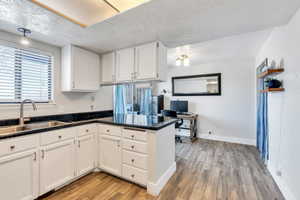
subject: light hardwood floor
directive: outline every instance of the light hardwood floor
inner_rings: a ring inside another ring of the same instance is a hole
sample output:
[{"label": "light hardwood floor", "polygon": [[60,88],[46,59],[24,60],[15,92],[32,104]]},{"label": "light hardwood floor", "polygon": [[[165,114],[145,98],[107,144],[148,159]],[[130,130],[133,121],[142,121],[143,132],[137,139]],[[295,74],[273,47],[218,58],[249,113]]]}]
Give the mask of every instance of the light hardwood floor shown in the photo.
[{"label": "light hardwood floor", "polygon": [[166,186],[158,197],[153,197],[147,194],[145,189],[112,176],[105,173],[93,173],[84,177],[77,181],[53,193],[46,197],[39,198],[45,200],[239,200],[280,200],[284,199],[269,173],[258,158],[258,153],[255,147],[228,143],[204,140],[198,140],[192,144],[188,143],[176,144],[176,152],[177,170]]}]

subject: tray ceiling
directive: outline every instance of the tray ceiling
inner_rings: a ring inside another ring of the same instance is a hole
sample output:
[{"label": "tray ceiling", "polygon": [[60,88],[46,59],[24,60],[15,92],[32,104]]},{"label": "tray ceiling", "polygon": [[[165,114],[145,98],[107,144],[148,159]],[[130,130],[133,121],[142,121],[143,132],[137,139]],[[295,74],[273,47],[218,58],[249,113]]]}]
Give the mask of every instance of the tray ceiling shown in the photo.
[{"label": "tray ceiling", "polygon": [[32,30],[31,38],[58,46],[63,46],[71,43],[101,53],[157,40],[161,41],[170,48],[189,44],[212,40],[220,38],[268,29],[277,26],[286,25],[300,6],[300,0],[253,0],[249,1],[233,0],[153,0],[149,2],[111,17],[101,22],[85,28],[71,22],[62,17],[27,0],[4,0],[0,2],[0,29],[11,33],[20,34],[17,30],[18,27],[24,27]]},{"label": "tray ceiling", "polygon": [[44,8],[70,21],[83,27],[86,27],[98,23],[107,19],[117,14],[140,5],[150,0],[30,0],[35,4]]}]

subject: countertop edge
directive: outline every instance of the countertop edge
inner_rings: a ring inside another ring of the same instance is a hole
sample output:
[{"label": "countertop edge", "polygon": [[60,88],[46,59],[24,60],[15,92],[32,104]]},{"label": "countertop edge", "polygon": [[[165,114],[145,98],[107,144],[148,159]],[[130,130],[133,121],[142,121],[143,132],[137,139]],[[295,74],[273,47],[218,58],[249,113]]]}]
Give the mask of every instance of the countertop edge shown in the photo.
[{"label": "countertop edge", "polygon": [[76,122],[66,123],[67,124],[52,127],[36,129],[26,131],[22,131],[11,134],[5,135],[0,136],[0,141],[6,139],[19,137],[29,135],[41,133],[50,131],[79,126],[93,123],[106,124],[118,126],[129,127],[135,128],[139,128],[149,130],[157,131],[173,124],[177,122],[179,120],[177,119],[171,119],[165,123],[160,126],[145,126],[128,124],[124,124],[106,121],[98,118],[98,119],[85,120]]}]

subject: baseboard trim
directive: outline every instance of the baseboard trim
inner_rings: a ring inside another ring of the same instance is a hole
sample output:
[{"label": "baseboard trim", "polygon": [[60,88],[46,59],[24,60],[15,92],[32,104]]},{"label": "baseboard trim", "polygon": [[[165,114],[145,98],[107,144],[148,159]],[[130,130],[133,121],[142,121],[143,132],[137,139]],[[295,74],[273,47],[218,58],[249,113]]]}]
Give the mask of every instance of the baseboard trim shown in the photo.
[{"label": "baseboard trim", "polygon": [[276,171],[271,167],[269,166],[267,167],[270,173],[273,178],[273,179],[282,193],[286,200],[297,200],[296,198],[290,190],[287,185],[282,178],[276,175]]},{"label": "baseboard trim", "polygon": [[93,172],[101,172],[101,169],[97,167],[95,168],[94,168]]},{"label": "baseboard trim", "polygon": [[256,141],[253,139],[240,138],[228,137],[219,136],[215,135],[203,134],[199,134],[198,137],[199,138],[211,140],[220,141],[224,142],[235,143],[249,145],[255,146],[256,145]]},{"label": "baseboard trim", "polygon": [[154,196],[158,196],[160,192],[167,183],[168,181],[172,176],[175,173],[176,169],[176,162],[174,162],[169,168],[159,179],[156,183],[154,183],[148,182],[147,187],[147,192],[152,195]]}]

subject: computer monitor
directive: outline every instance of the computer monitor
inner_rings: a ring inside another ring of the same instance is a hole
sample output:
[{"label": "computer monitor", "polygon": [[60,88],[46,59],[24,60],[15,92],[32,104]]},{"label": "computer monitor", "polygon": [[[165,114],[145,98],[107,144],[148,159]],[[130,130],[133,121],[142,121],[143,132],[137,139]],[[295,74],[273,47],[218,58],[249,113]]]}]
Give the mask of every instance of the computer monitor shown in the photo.
[{"label": "computer monitor", "polygon": [[175,101],[171,101],[170,104],[170,109],[180,113],[188,112],[188,101],[181,101],[177,100]]}]

